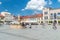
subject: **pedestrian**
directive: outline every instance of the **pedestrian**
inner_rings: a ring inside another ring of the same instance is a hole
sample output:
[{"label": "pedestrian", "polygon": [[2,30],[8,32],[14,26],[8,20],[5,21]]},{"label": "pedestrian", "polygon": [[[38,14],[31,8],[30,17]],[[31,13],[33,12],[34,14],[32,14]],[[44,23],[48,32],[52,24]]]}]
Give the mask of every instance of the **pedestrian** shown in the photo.
[{"label": "pedestrian", "polygon": [[42,27],[43,29],[45,25],[42,21],[41,26],[42,24]]},{"label": "pedestrian", "polygon": [[56,30],[57,29],[56,24],[56,20],[54,20],[53,25],[53,29]]},{"label": "pedestrian", "polygon": [[24,27],[22,28],[26,28],[26,25],[23,21],[21,25]]},{"label": "pedestrian", "polygon": [[31,26],[31,22],[29,25],[30,30],[32,27]]}]

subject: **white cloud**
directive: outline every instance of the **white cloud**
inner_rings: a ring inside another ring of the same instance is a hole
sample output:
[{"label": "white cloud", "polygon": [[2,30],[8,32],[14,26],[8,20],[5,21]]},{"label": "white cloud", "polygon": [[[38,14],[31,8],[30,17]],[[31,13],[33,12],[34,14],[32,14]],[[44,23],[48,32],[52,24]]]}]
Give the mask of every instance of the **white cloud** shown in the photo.
[{"label": "white cloud", "polygon": [[42,10],[47,3],[45,0],[32,0],[28,2],[25,8],[26,9],[31,9]]},{"label": "white cloud", "polygon": [[0,2],[1,5],[3,3],[1,2]]},{"label": "white cloud", "polygon": [[57,1],[60,2],[60,0]]},{"label": "white cloud", "polygon": [[8,11],[6,8],[5,11]]},{"label": "white cloud", "polygon": [[22,11],[26,10],[24,9],[20,10]]},{"label": "white cloud", "polygon": [[52,2],[53,1],[49,0],[49,5],[53,4],[52,3]]}]

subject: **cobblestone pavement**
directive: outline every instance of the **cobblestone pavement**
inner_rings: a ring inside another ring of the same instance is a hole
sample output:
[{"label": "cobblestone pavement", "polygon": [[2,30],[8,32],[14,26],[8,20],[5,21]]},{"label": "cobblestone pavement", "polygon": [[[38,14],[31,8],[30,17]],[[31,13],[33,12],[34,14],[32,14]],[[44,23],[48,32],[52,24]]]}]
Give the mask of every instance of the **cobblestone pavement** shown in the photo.
[{"label": "cobblestone pavement", "polygon": [[[50,25],[44,25],[46,26],[38,25],[32,25],[32,26],[31,30],[30,28],[22,29],[11,29],[9,25],[0,25],[0,40],[60,40],[60,25],[57,25],[57,29],[55,30],[51,28],[54,26]],[[28,26],[27,25],[27,27],[28,27]]]}]

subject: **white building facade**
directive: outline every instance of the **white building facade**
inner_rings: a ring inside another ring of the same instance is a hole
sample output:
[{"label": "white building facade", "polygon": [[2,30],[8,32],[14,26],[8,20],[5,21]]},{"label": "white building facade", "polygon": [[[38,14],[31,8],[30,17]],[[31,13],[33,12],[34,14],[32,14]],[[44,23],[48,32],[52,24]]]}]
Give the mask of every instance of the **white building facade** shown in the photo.
[{"label": "white building facade", "polygon": [[43,14],[36,14],[34,15],[28,16],[24,16],[20,17],[22,18],[21,22],[30,23],[41,23],[43,20]]},{"label": "white building facade", "polygon": [[43,22],[46,23],[53,23],[54,20],[56,20],[57,24],[60,23],[60,9],[56,9],[48,8],[44,8],[43,11]]},{"label": "white building facade", "polygon": [[0,13],[4,16],[4,20],[7,21],[13,21],[13,15],[10,14],[12,13],[6,12],[2,12]]}]

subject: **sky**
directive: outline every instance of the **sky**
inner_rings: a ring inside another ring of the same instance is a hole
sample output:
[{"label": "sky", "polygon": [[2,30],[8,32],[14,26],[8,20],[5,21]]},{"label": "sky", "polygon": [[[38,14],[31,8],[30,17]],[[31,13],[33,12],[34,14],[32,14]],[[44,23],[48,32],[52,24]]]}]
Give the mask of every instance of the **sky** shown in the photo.
[{"label": "sky", "polygon": [[60,8],[60,0],[0,0],[0,12],[7,11],[14,15],[18,15],[18,14],[22,16],[28,15],[32,15],[36,13],[42,13],[43,8],[48,7],[56,8]]}]

